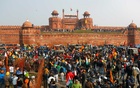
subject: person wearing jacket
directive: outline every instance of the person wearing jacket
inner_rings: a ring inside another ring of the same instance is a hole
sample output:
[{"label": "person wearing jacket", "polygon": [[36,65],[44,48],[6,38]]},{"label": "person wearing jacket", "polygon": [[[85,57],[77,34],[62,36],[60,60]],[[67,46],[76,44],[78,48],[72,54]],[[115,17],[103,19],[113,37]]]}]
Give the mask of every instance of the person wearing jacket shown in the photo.
[{"label": "person wearing jacket", "polygon": [[9,88],[10,84],[10,72],[6,72],[6,76],[4,78],[5,84],[5,88]]}]

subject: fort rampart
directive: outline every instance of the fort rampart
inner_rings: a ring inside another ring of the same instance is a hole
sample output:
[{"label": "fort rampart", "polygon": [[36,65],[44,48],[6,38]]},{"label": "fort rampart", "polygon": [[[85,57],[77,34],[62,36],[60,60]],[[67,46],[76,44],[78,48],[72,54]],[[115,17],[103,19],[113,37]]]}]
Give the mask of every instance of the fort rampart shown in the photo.
[{"label": "fort rampart", "polygon": [[[21,40],[23,44],[33,44],[42,45],[46,44],[46,45],[63,44],[65,45],[70,44],[86,44],[99,45],[108,44],[121,45],[125,44],[128,45],[133,43],[138,44],[140,44],[140,31],[137,30],[133,31],[126,31],[123,33],[106,32],[98,33],[95,32],[91,33],[61,33],[62,32],[58,33],[49,32],[47,33],[24,33],[21,35],[18,30],[14,30],[14,32],[10,31],[11,32],[4,32],[4,31],[0,33],[0,42],[6,44],[20,44],[20,42]],[[132,41],[134,42],[131,42]]]}]

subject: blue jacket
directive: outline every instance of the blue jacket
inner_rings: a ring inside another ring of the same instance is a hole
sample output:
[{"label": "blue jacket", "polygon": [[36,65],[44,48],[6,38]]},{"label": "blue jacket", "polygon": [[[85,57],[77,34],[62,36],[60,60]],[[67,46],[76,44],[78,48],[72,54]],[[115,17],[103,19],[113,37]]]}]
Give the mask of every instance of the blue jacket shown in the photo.
[{"label": "blue jacket", "polygon": [[4,77],[5,75],[4,74],[0,74],[0,83],[3,84],[4,82]]}]

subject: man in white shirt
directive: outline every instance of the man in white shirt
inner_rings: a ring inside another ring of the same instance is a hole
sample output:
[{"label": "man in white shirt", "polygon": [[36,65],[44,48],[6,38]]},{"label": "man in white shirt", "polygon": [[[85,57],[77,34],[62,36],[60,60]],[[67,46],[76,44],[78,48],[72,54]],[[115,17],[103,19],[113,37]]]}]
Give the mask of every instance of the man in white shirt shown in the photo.
[{"label": "man in white shirt", "polygon": [[51,75],[50,76],[48,79],[48,84],[50,84],[51,80],[54,80],[55,82],[55,77]]},{"label": "man in white shirt", "polygon": [[140,70],[137,65],[135,65],[131,68],[133,69],[133,75],[135,76],[135,80],[136,78],[138,83],[140,82],[139,79]]},{"label": "man in white shirt", "polygon": [[17,86],[17,81],[18,77],[14,74],[12,78],[12,83],[14,87],[15,88],[17,88],[16,84]]},{"label": "man in white shirt", "polygon": [[12,66],[9,67],[10,73],[11,77],[12,76],[14,72],[14,67]]}]

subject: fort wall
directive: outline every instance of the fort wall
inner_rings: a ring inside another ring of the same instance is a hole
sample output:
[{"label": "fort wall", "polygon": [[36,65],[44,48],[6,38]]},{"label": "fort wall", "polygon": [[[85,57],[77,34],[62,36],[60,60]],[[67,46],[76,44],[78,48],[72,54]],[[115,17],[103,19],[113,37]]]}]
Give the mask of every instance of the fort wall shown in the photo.
[{"label": "fort wall", "polygon": [[[72,44],[86,44],[86,43],[94,45],[112,44],[117,45],[123,45],[125,42],[125,44],[129,44],[132,42],[128,42],[134,39],[132,38],[134,37],[132,33],[132,35],[128,35],[127,33],[122,34],[124,33],[111,33],[113,34],[109,33],[111,34],[105,33],[47,33],[45,34],[32,36],[31,35],[29,39],[36,39],[29,43],[39,44],[43,45],[46,44],[50,45],[55,44],[65,44],[63,45]],[[137,35],[135,35],[135,44],[140,44],[140,38],[139,40],[140,34],[139,30],[138,32],[137,30]]]},{"label": "fort wall", "polygon": [[[119,45],[128,44],[131,39],[133,40],[133,36],[132,35],[128,35],[126,31],[125,33],[48,33],[40,34],[42,33],[38,34],[22,34],[22,39],[20,39],[19,34],[1,34],[0,37],[1,42],[5,44],[17,44],[21,43],[18,41],[22,40],[23,42],[23,44],[31,44],[44,45],[44,44],[48,45],[61,44],[65,45],[70,44],[88,44],[97,45],[110,44]],[[140,32],[138,31],[137,30],[135,37],[135,44],[140,44]]]}]

